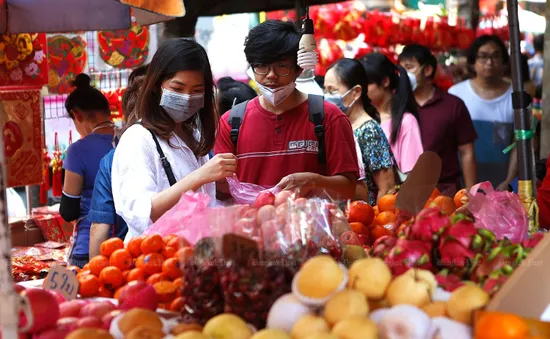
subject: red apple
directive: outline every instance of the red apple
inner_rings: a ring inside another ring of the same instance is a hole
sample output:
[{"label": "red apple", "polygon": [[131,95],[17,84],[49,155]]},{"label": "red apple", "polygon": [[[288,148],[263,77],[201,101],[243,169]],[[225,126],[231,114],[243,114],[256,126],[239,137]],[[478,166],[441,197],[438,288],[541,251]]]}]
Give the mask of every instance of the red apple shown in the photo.
[{"label": "red apple", "polygon": [[368,235],[364,234],[357,234],[357,237],[362,247],[364,245],[369,245],[370,243],[370,237]]},{"label": "red apple", "polygon": [[59,328],[54,328],[43,331],[39,334],[35,334],[32,339],[57,339],[64,338],[69,335],[72,331],[72,330],[65,329]]},{"label": "red apple", "polygon": [[65,318],[60,318],[57,322],[57,329],[59,329],[71,331],[75,330],[80,319],[81,318],[73,317],[63,317]]},{"label": "red apple", "polygon": [[109,330],[111,324],[114,318],[123,313],[121,310],[114,310],[106,314],[102,317],[103,327],[104,329]]},{"label": "red apple", "polygon": [[264,223],[275,219],[276,215],[276,209],[274,206],[270,205],[265,205],[258,210],[257,214],[257,218],[256,218],[258,225],[260,225]]},{"label": "red apple", "polygon": [[60,304],[64,302],[67,301],[65,297],[61,292],[57,291],[50,290],[49,292],[55,297],[59,305]]},{"label": "red apple", "polygon": [[80,317],[81,309],[87,304],[84,300],[76,300],[68,301],[64,302],[59,305],[60,312],[60,316],[61,318],[70,317]]},{"label": "red apple", "polygon": [[352,231],[346,231],[340,236],[340,240],[343,244],[348,245],[358,245],[362,246],[364,244],[361,244],[359,239],[356,234]]},{"label": "red apple", "polygon": [[47,291],[42,289],[26,289],[21,293],[21,297],[27,302],[32,319],[28,319],[25,315],[22,315],[20,332],[25,333],[36,333],[53,326],[59,318],[60,314],[59,306],[55,297]]},{"label": "red apple", "polygon": [[152,286],[148,285],[144,282],[140,281],[132,281],[122,289],[119,296],[119,300],[120,304],[119,309],[123,310],[127,310],[133,308],[143,308],[155,311],[158,305],[158,298],[157,294]]},{"label": "red apple", "polygon": [[275,201],[275,197],[273,193],[269,192],[260,192],[256,198],[254,203],[253,206],[257,208],[261,208],[262,206],[269,205],[274,205]]},{"label": "red apple", "polygon": [[83,317],[89,316],[93,316],[100,319],[106,314],[116,309],[115,305],[110,302],[106,301],[103,301],[99,302],[93,302],[83,307],[81,310],[80,316]]},{"label": "red apple", "polygon": [[282,190],[284,191],[280,191],[275,197],[275,201],[274,202],[275,206],[278,206],[286,202],[291,198],[293,194],[292,192],[287,190]]},{"label": "red apple", "polygon": [[102,320],[92,316],[88,316],[80,319],[77,323],[77,328],[103,328],[103,324]]}]

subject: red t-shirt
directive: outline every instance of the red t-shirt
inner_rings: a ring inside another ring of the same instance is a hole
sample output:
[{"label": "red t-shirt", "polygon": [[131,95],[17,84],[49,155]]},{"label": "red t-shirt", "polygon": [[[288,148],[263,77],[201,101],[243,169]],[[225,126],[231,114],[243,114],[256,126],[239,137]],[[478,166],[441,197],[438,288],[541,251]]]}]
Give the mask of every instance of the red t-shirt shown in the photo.
[{"label": "red t-shirt", "polygon": [[314,126],[310,121],[307,100],[291,110],[277,115],[263,108],[257,97],[249,102],[240,128],[236,151],[230,137],[231,128],[228,122],[230,111],[222,116],[214,150],[216,154],[223,153],[232,153],[238,156],[237,176],[240,181],[267,186],[273,186],[279,183],[282,178],[290,174],[302,172],[312,172],[327,176],[348,173],[358,174],[358,163],[352,129],[348,119],[337,107],[325,101],[324,106],[325,147],[327,159],[326,165],[320,165],[318,161],[318,141],[314,131]]}]

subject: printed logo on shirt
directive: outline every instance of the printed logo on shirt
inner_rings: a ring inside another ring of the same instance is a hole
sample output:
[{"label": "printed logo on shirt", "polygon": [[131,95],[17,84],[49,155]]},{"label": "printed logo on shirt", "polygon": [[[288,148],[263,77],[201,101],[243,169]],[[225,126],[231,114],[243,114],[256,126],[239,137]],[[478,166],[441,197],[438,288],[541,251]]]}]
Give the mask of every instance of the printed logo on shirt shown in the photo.
[{"label": "printed logo on shirt", "polygon": [[288,145],[288,149],[291,150],[304,150],[310,152],[318,152],[319,150],[318,141],[310,140],[299,140],[297,141],[290,141]]}]

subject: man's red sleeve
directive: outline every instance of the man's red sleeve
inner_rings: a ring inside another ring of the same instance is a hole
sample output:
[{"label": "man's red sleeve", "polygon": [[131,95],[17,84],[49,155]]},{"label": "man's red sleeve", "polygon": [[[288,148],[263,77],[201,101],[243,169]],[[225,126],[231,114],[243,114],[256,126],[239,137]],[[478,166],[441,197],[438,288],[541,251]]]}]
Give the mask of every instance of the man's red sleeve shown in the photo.
[{"label": "man's red sleeve", "polygon": [[236,150],[230,137],[230,127],[228,122],[229,112],[227,112],[221,117],[217,134],[214,149],[214,154],[231,153],[235,154]]}]

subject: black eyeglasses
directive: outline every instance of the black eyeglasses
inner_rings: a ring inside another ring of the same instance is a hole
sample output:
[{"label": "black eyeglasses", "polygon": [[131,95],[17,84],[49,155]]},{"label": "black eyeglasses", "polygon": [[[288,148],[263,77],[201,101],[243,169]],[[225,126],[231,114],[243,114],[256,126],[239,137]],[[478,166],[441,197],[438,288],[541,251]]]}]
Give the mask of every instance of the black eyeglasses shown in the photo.
[{"label": "black eyeglasses", "polygon": [[476,59],[482,63],[486,63],[489,59],[494,62],[502,60],[502,56],[500,53],[496,53],[489,55],[490,54],[485,54],[481,53],[483,54],[478,54],[476,57]]},{"label": "black eyeglasses", "polygon": [[289,64],[283,63],[276,63],[274,64],[252,64],[251,66],[254,73],[260,75],[266,75],[273,69],[276,75],[279,76],[287,76],[291,73],[292,69],[293,66]]}]

